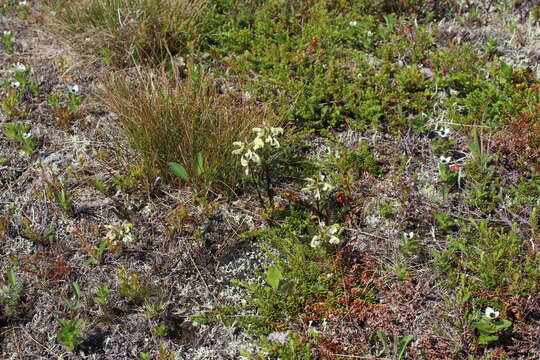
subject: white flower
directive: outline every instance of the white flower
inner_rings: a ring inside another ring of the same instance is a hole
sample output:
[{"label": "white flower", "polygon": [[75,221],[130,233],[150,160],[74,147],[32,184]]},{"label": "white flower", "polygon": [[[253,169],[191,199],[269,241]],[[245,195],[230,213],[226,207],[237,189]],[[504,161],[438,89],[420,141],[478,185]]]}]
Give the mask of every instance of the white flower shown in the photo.
[{"label": "white flower", "polygon": [[272,134],[272,135],[277,136],[283,134],[284,130],[283,128],[279,127],[271,127],[270,130]]},{"label": "white flower", "polygon": [[28,69],[27,68],[24,64],[18,63],[16,65],[15,63],[14,70],[17,72],[24,72]]},{"label": "white flower", "polygon": [[494,319],[498,318],[500,313],[492,308],[491,307],[487,307],[485,310],[485,316],[490,319]]},{"label": "white flower", "polygon": [[412,232],[407,232],[409,233],[406,232],[403,234],[404,238],[408,240],[412,240],[414,237],[414,232],[410,231]]},{"label": "white flower", "polygon": [[3,35],[6,36],[11,36],[12,33],[10,32],[12,31],[6,30],[4,32],[3,30]]},{"label": "white flower", "polygon": [[448,157],[443,156],[445,155],[441,155],[439,159],[439,164],[447,164],[451,161],[451,157],[450,156]]},{"label": "white flower", "polygon": [[14,88],[19,88],[20,86],[20,82],[18,81],[12,81],[10,84],[11,87]]},{"label": "white flower", "polygon": [[444,138],[448,136],[450,132],[450,129],[448,128],[440,128],[436,130],[436,132],[439,136]]},{"label": "white flower", "polygon": [[350,24],[348,25],[352,26],[356,26],[358,24],[357,21],[352,21],[348,23]]},{"label": "white flower", "polygon": [[27,1],[21,1],[17,4],[20,6],[26,6],[27,5]]},{"label": "white flower", "polygon": [[334,235],[330,236],[330,237],[328,241],[330,244],[337,245],[340,243],[340,239],[337,236]]},{"label": "white flower", "polygon": [[76,83],[75,85],[71,86],[68,88],[69,92],[74,94],[78,93],[80,88],[79,87]]},{"label": "white flower", "polygon": [[265,142],[270,144],[270,146],[277,148],[281,147],[280,146],[279,142],[273,136],[269,135],[270,136],[266,137]]},{"label": "white flower", "polygon": [[249,159],[247,159],[245,155],[243,156],[242,156],[240,160],[242,167],[246,167],[247,168],[249,164]]},{"label": "white flower", "polygon": [[312,239],[310,245],[313,248],[319,247],[321,243],[321,236],[319,235],[314,235]]},{"label": "white flower", "polygon": [[238,155],[242,153],[244,151],[245,147],[244,143],[239,141],[235,142],[233,142],[233,146],[235,146],[239,148],[234,150],[233,149],[232,154]]},{"label": "white flower", "polygon": [[261,136],[259,134],[253,141],[253,149],[256,150],[257,150],[264,147],[264,142]]},{"label": "white flower", "polygon": [[325,175],[320,174],[313,178],[308,178],[304,179],[309,183],[305,187],[300,190],[304,192],[310,193],[314,196],[315,200],[321,200],[321,192],[329,192],[333,190],[334,186],[327,182]]},{"label": "white flower", "polygon": [[25,133],[21,136],[25,139],[27,139],[31,137],[33,135],[29,132]]}]

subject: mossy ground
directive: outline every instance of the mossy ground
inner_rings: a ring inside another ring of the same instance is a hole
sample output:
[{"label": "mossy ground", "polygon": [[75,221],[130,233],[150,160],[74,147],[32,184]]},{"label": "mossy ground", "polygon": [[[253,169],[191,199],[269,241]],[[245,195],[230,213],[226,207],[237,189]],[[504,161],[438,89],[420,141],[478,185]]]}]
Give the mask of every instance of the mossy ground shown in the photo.
[{"label": "mossy ground", "polygon": [[[195,1],[91,0],[79,1],[5,1],[0,6],[2,102],[0,117],[0,358],[138,359],[278,359],[535,359],[540,357],[540,251],[540,182],[539,7],[532,2],[386,1],[313,0],[309,1]],[[250,141],[252,127],[284,126],[279,149],[265,157],[260,179],[251,179],[231,152],[234,141]],[[489,306],[509,325],[487,334],[480,325]],[[313,239],[334,224],[341,243],[316,245]],[[174,177],[167,165],[171,160],[186,168],[186,179]],[[329,183],[315,197],[307,177]]]}]

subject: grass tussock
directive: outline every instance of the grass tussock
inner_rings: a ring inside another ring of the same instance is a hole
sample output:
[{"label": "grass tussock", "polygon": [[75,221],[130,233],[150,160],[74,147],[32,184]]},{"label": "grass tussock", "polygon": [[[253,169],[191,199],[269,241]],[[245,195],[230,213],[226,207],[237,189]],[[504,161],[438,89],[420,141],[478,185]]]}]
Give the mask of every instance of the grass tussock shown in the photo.
[{"label": "grass tussock", "polygon": [[[238,161],[232,153],[232,142],[245,139],[254,127],[264,122],[272,122],[270,117],[263,110],[243,101],[233,93],[221,93],[212,80],[194,65],[184,80],[172,79],[171,73],[141,70],[132,78],[125,72],[118,73],[105,82],[103,99],[120,118],[121,125],[132,146],[139,153],[144,173],[151,178],[159,177],[172,178],[167,162],[175,162],[183,166],[189,174],[189,183],[200,189],[229,189],[238,182]],[[203,174],[195,170],[197,158],[202,156]]]},{"label": "grass tussock", "polygon": [[169,56],[184,53],[189,43],[196,35],[198,26],[202,21],[201,13],[205,6],[205,1],[201,0],[86,0],[71,2],[70,6],[61,6],[57,24],[68,36],[79,36],[89,44],[89,48],[102,57],[111,64],[119,66],[127,66],[137,63],[148,63],[157,64]]}]

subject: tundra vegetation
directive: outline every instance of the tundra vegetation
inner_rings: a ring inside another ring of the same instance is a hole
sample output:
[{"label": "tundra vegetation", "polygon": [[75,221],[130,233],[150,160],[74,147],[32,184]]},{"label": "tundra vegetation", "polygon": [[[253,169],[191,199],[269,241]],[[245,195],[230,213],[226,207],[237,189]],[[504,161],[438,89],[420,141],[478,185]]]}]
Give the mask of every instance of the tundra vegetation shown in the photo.
[{"label": "tundra vegetation", "polygon": [[3,0],[0,4],[0,357],[7,359],[46,358],[73,359],[540,359],[540,64],[540,7],[532,1],[390,0]]}]

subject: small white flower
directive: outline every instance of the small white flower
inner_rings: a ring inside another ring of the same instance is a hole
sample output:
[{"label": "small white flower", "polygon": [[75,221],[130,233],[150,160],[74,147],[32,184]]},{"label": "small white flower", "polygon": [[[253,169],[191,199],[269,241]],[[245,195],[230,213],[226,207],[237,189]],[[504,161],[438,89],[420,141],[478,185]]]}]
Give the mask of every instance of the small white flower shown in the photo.
[{"label": "small white flower", "polygon": [[14,88],[19,88],[20,86],[20,82],[18,81],[12,81],[10,84],[11,87]]},{"label": "small white flower", "polygon": [[499,311],[495,311],[493,308],[489,307],[488,306],[485,310],[485,316],[490,319],[495,319],[499,317]]},{"label": "small white flower", "polygon": [[252,99],[252,95],[249,91],[245,91],[247,92],[244,92],[244,96],[243,96],[245,101],[248,101]]},{"label": "small white flower", "polygon": [[29,132],[25,133],[21,136],[25,139],[27,139],[31,137],[33,135]]},{"label": "small white flower", "polygon": [[257,150],[264,147],[264,142],[261,136],[259,134],[253,141],[253,149],[256,150]]},{"label": "small white flower", "polygon": [[244,150],[245,146],[243,142],[236,141],[238,142],[233,142],[233,146],[235,146],[239,148],[234,150],[233,149],[232,154],[238,155],[241,154]]},{"label": "small white flower", "polygon": [[272,134],[272,135],[277,136],[283,134],[284,130],[283,128],[279,127],[271,127],[270,130]]},{"label": "small white flower", "polygon": [[312,239],[310,245],[313,248],[319,247],[321,243],[321,236],[319,235],[314,235]]},{"label": "small white flower", "polygon": [[249,164],[249,159],[247,159],[245,155],[241,157],[240,162],[242,166],[243,167],[247,168]]},{"label": "small white flower", "polygon": [[74,85],[69,87],[68,90],[69,92],[74,94],[78,93],[80,89],[78,85],[76,84]]},{"label": "small white flower", "polygon": [[412,240],[414,237],[414,232],[410,231],[412,232],[407,232],[409,233],[406,232],[403,234],[404,238],[408,240]]},{"label": "small white flower", "polygon": [[332,191],[335,187],[334,186],[330,184],[325,182],[324,184],[323,182],[322,188],[321,188],[323,192],[328,192]]},{"label": "small white flower", "polygon": [[27,5],[27,1],[21,1],[17,4],[20,6],[26,6]]},{"label": "small white flower", "polygon": [[330,236],[330,237],[328,241],[330,244],[337,245],[340,243],[340,239],[337,236],[334,235]]},{"label": "small white flower", "polygon": [[444,138],[448,137],[449,133],[450,133],[450,129],[448,128],[440,128],[436,130],[436,132],[439,136]]},{"label": "small white flower", "polygon": [[12,32],[8,30],[4,30],[6,31],[3,31],[3,35],[6,36],[11,36],[12,34]]},{"label": "small white flower", "polygon": [[446,164],[450,163],[451,159],[450,155],[449,157],[445,157],[444,155],[441,155],[439,159],[439,164]]},{"label": "small white flower", "polygon": [[16,65],[15,63],[14,70],[17,72],[24,72],[28,69],[27,68],[24,64],[18,63]]},{"label": "small white flower", "polygon": [[357,24],[357,21],[352,21],[348,23],[350,24],[348,25],[355,27],[353,26],[357,26],[358,22]]}]

